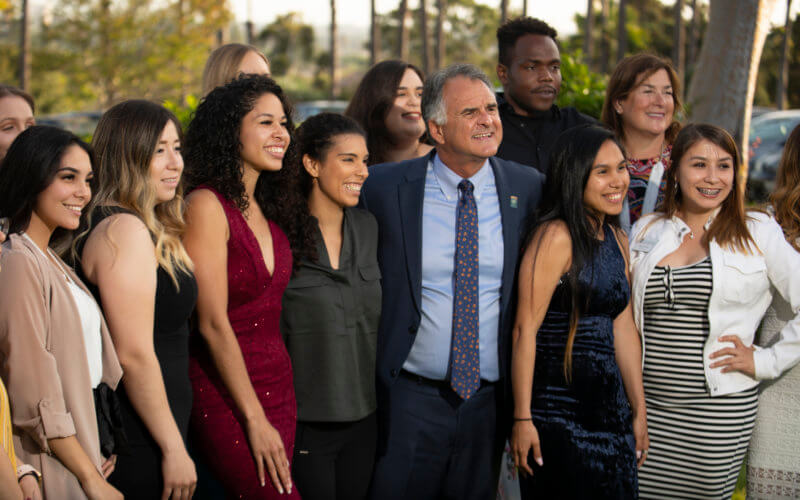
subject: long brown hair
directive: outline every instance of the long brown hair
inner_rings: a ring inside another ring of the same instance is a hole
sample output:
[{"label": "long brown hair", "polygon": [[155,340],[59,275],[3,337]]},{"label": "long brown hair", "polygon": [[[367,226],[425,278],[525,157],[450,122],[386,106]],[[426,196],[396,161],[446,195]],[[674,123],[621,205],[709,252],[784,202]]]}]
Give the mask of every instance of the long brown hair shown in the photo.
[{"label": "long brown hair", "polygon": [[613,130],[619,139],[624,139],[624,125],[621,115],[616,112],[614,105],[617,101],[625,100],[631,92],[640,86],[642,82],[661,69],[665,70],[669,78],[673,91],[672,97],[674,106],[672,122],[665,132],[665,139],[668,144],[673,144],[680,129],[680,123],[674,118],[682,110],[681,89],[680,79],[669,61],[658,56],[647,53],[640,53],[623,58],[614,69],[608,84],[600,121]]},{"label": "long brown hair", "polygon": [[800,124],[794,128],[788,138],[781,159],[778,170],[775,189],[770,197],[770,201],[775,213],[775,218],[782,228],[787,240],[796,250],[800,251],[800,245],[798,240],[800,236]]},{"label": "long brown hair", "polygon": [[409,63],[397,60],[387,60],[375,64],[364,76],[345,110],[344,115],[355,119],[367,133],[367,146],[369,153],[368,165],[387,162],[386,153],[395,142],[385,124],[386,118],[393,105],[399,85],[407,69],[412,69],[424,84],[425,79],[420,69]]},{"label": "long brown hair", "polygon": [[719,211],[705,234],[706,242],[714,240],[718,245],[746,253],[750,253],[758,248],[747,227],[744,206],[743,193],[738,187],[742,182],[742,172],[740,166],[740,156],[734,140],[728,132],[721,128],[710,124],[688,124],[678,134],[673,145],[672,154],[672,167],[665,171],[666,181],[666,191],[662,209],[665,217],[670,218],[680,209],[682,202],[682,195],[679,185],[678,176],[683,158],[689,149],[702,140],[706,140],[719,147],[731,155],[736,171],[731,191],[721,205]]}]

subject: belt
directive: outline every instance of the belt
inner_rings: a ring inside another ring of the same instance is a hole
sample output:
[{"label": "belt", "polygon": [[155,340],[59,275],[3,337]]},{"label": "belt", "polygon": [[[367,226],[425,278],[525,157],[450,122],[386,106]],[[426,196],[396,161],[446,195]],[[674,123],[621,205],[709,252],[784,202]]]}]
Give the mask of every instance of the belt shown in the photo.
[{"label": "belt", "polygon": [[[400,376],[415,383],[438,389],[452,390],[450,381],[433,379],[412,373],[404,369],[400,371]],[[490,386],[494,386],[499,382],[492,382],[481,378],[479,390],[483,389]]]}]

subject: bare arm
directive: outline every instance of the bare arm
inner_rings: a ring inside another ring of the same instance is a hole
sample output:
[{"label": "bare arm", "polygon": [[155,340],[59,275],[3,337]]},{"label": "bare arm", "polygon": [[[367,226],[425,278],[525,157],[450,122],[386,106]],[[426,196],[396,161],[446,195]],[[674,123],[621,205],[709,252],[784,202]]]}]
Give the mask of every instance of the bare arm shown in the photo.
[{"label": "bare arm", "polygon": [[560,278],[569,268],[571,260],[571,241],[565,225],[558,221],[539,228],[524,253],[519,272],[519,291],[517,315],[512,335],[512,388],[514,400],[514,418],[511,445],[516,465],[532,475],[532,470],[527,461],[528,454],[532,449],[535,460],[542,466],[542,461],[538,433],[530,418],[531,398],[536,348],[536,336],[546,314],[551,298]]},{"label": "bare arm", "polygon": [[[615,358],[619,367],[625,389],[633,414],[633,421],[637,458],[639,466],[644,462],[649,445],[649,438],[647,433],[646,410],[642,376],[642,351],[640,337],[633,318],[632,297],[627,306],[615,319],[613,324],[614,338]],[[626,263],[626,277],[630,286],[631,280],[626,259],[629,254],[627,236],[620,230],[616,235],[620,250]]]},{"label": "bare arm", "polygon": [[22,500],[23,497],[22,492],[18,483],[16,472],[13,468],[10,459],[0,446],[0,500]]},{"label": "bare arm", "polygon": [[86,454],[75,436],[50,439],[48,443],[50,448],[62,464],[76,476],[88,498],[92,500],[123,500],[123,495],[106,481]]},{"label": "bare arm", "polygon": [[119,214],[106,219],[90,234],[82,255],[82,264],[89,280],[97,285],[100,291],[104,312],[120,362],[124,370],[123,383],[133,406],[162,452],[162,471],[164,479],[163,498],[191,498],[197,479],[194,464],[189,456],[169,405],[162,373],[154,348],[153,333],[158,264],[155,255],[155,248],[148,230],[141,220],[131,214]]},{"label": "bare arm", "polygon": [[184,237],[184,246],[195,264],[195,274],[198,285],[198,299],[197,310],[198,326],[224,384],[246,421],[248,438],[262,487],[265,483],[265,466],[277,490],[281,492],[292,489],[288,462],[280,435],[269,423],[251,382],[240,348],[227,314],[227,240],[229,236],[229,229],[223,208],[212,192],[203,189],[193,192],[187,199],[187,227]]}]

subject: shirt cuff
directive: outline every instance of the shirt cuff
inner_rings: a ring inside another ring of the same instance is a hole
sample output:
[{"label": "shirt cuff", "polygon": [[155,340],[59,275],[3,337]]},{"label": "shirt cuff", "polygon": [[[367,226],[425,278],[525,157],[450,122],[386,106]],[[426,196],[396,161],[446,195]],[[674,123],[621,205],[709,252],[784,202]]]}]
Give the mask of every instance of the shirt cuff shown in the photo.
[{"label": "shirt cuff", "polygon": [[37,481],[41,482],[41,473],[32,466],[28,464],[22,464],[17,466],[17,477],[19,481],[23,476],[30,474],[34,475],[36,477]]}]

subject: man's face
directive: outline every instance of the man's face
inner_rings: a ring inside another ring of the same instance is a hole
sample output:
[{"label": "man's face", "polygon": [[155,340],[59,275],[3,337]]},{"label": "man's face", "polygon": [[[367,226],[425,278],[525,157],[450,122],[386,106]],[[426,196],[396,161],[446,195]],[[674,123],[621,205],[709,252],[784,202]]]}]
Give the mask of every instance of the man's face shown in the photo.
[{"label": "man's face", "polygon": [[509,67],[498,63],[497,70],[498,76],[503,85],[506,98],[518,114],[526,116],[536,111],[545,111],[551,108],[559,92],[561,83],[560,62],[560,56],[558,48],[554,40],[548,36],[535,34],[527,34],[517,39],[512,52],[512,59]]},{"label": "man's face", "polygon": [[444,126],[429,122],[432,136],[437,144],[437,150],[441,156],[455,162],[482,163],[488,158],[495,155],[502,139],[502,128],[499,117],[495,95],[482,81],[459,76],[447,81],[443,89],[443,98],[447,119]]}]

